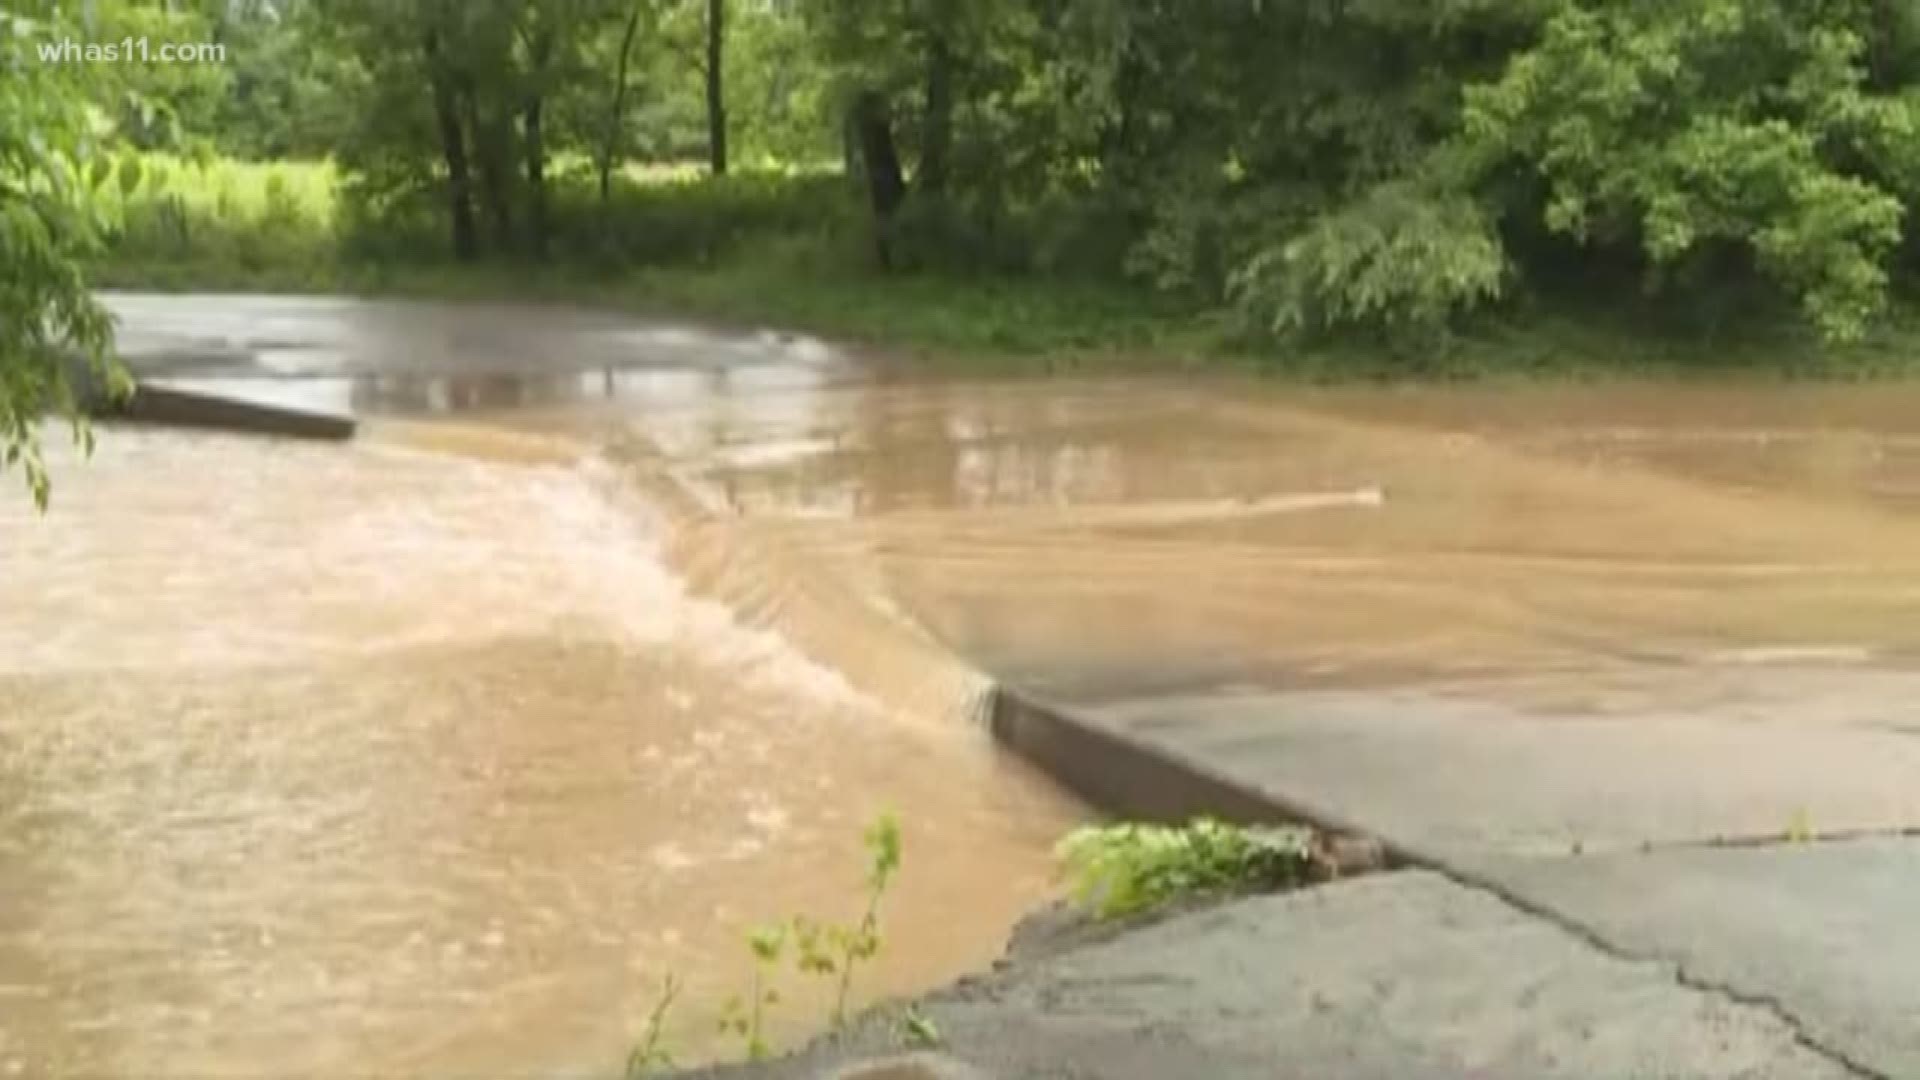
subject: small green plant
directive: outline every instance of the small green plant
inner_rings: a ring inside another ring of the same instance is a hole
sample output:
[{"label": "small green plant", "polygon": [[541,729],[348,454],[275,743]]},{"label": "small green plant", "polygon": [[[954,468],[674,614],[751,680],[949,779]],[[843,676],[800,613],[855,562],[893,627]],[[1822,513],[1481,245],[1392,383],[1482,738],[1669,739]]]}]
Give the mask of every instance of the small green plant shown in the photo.
[{"label": "small green plant", "polygon": [[852,933],[839,935],[837,943],[841,952],[840,976],[834,1011],[834,1025],[843,1026],[855,964],[871,959],[878,954],[881,944],[879,929],[879,906],[901,862],[901,842],[898,821],[890,814],[882,814],[868,829],[864,838],[870,856],[867,903],[861,920]]},{"label": "small green plant", "polygon": [[[896,817],[884,812],[866,829],[863,838],[869,857],[866,904],[861,920],[849,926],[817,922],[797,916],[787,922],[761,925],[745,938],[753,963],[748,995],[728,998],[716,1026],[721,1034],[740,1039],[749,1060],[762,1061],[771,1053],[766,1034],[766,1013],[782,1000],[773,980],[790,943],[800,973],[837,979],[832,1026],[844,1027],[854,971],[860,963],[873,959],[880,951],[879,907],[901,864],[901,833]],[[635,1080],[675,1065],[663,1042],[665,1018],[681,988],[679,982],[669,974],[643,1034],[629,1054],[624,1072],[625,1080]],[[909,1010],[908,1038],[939,1038],[930,1021],[912,1022],[917,1014]]]},{"label": "small green plant", "polygon": [[943,1038],[935,1022],[923,1013],[917,1005],[910,1005],[901,1017],[900,1026],[900,1036],[905,1045],[915,1049],[935,1049],[943,1045]]},{"label": "small green plant", "polygon": [[748,935],[747,942],[753,961],[749,998],[744,1000],[736,995],[727,1002],[719,1022],[720,1031],[740,1037],[750,1061],[764,1060],[769,1053],[764,1024],[766,1010],[778,1004],[780,997],[777,989],[771,985],[771,976],[777,968],[785,947],[786,927],[781,924],[769,924],[758,928]]},{"label": "small green plant", "polygon": [[818,923],[802,918],[793,919],[797,966],[802,973],[838,979],[832,1021],[836,1029],[844,1027],[854,971],[858,965],[878,955],[882,942],[879,930],[879,907],[901,863],[901,839],[897,818],[885,812],[870,825],[863,837],[869,855],[867,903],[860,921],[850,926]]},{"label": "small green plant", "polygon": [[1077,830],[1062,840],[1056,851],[1071,879],[1073,899],[1102,918],[1114,918],[1142,912],[1188,895],[1244,889],[1276,888],[1299,884],[1311,875],[1314,863],[1313,834],[1305,828],[1244,828],[1203,817],[1183,827],[1134,824],[1091,826]]},{"label": "small green plant", "polygon": [[674,1060],[664,1044],[664,1023],[681,987],[677,978],[670,973],[663,978],[661,994],[649,1016],[646,1027],[640,1039],[629,1053],[624,1070],[624,1080],[638,1080],[659,1070],[671,1070],[674,1066]]}]

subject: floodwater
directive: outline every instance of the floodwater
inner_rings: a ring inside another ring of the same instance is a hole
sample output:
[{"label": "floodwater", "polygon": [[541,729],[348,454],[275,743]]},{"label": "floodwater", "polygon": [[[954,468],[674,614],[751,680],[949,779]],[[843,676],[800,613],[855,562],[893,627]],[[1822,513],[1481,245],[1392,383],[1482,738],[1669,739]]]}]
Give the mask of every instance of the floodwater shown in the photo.
[{"label": "floodwater", "polygon": [[[686,978],[675,1045],[702,1053],[722,1000],[746,985],[745,928],[793,912],[851,919],[859,908],[859,828],[883,806],[901,812],[908,852],[870,992],[921,988],[989,961],[1015,918],[1051,890],[1048,848],[1083,812],[987,742],[977,720],[987,673],[1069,698],[1219,686],[1428,687],[1565,710],[1855,708],[1920,649],[1920,388],[1736,384],[1304,391],[1227,379],[974,380],[913,375],[786,334],[710,335],[578,312],[321,301],[122,298],[123,340],[148,372],[237,392],[352,409],[371,419],[357,444],[333,448],[115,428],[91,464],[59,461],[51,516],[0,498],[0,1075],[607,1075],[669,970]],[[823,1015],[822,988],[791,984],[775,1018],[789,1036]]]},{"label": "floodwater", "polygon": [[[1055,891],[1050,847],[1083,811],[991,745],[976,720],[981,677],[898,629],[850,585],[842,594],[675,510],[670,484],[587,439],[527,436],[497,425],[387,422],[345,447],[113,427],[83,466],[54,434],[55,508],[40,520],[20,493],[0,501],[0,1076],[616,1076],[668,972],[683,981],[667,1043],[684,1058],[729,1050],[712,1032],[725,998],[749,985],[748,929],[792,914],[852,922],[863,908],[862,829],[889,808],[904,827],[904,867],[883,908],[886,948],[856,983],[860,998],[924,988],[991,962],[1014,921]],[[819,621],[849,644],[898,637],[885,677],[865,686],[794,647],[770,603],[820,588]],[[830,1008],[826,983],[787,977],[768,1024],[783,1039],[817,1027]]]},{"label": "floodwater", "polygon": [[651,417],[648,429],[705,499],[802,549],[855,550],[878,588],[937,640],[997,674],[1064,696],[1096,697],[1159,689],[1468,683],[1489,678],[1540,684],[1559,708],[1576,695],[1662,683],[1678,694],[1715,681],[1754,684],[1762,670],[1908,667],[1920,653],[1920,386],[1646,385],[1300,390],[1235,380],[1125,380],[863,385],[821,392],[803,413],[777,402],[735,408],[718,430],[711,408]]}]

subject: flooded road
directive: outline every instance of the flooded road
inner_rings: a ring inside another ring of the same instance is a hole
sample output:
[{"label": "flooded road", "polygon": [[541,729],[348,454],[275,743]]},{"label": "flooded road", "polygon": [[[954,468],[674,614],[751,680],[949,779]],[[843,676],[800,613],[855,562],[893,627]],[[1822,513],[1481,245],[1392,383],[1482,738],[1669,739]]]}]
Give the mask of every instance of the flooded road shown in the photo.
[{"label": "flooded road", "polygon": [[[667,969],[690,979],[682,1045],[700,1048],[721,1000],[744,984],[746,926],[798,911],[852,917],[859,880],[858,828],[882,805],[901,810],[908,851],[875,990],[921,987],[987,961],[1018,914],[1048,893],[1048,846],[1081,812],[987,743],[976,719],[988,673],[1070,699],[1227,686],[1400,690],[1485,698],[1548,716],[1601,712],[1629,721],[1673,708],[1806,723],[1900,712],[1920,630],[1920,388],[1705,385],[1306,391],[1229,379],[998,380],[914,376],[785,334],[704,335],[576,312],[232,298],[116,300],[139,363],[190,384],[363,413],[362,440],[340,449],[116,428],[92,464],[58,463],[52,516],[0,500],[0,1075],[569,1075],[613,1068]],[[779,1013],[796,1028],[820,1013],[797,984]]]},{"label": "flooded road", "polygon": [[[711,1032],[723,1000],[748,985],[747,929],[788,915],[857,919],[865,870],[859,835],[877,813],[892,808],[903,822],[906,865],[886,905],[884,960],[859,980],[861,996],[920,989],[990,962],[1014,921],[1053,892],[1050,846],[1082,812],[992,745],[970,720],[979,686],[955,665],[889,672],[913,710],[865,689],[703,592],[699,575],[778,583],[714,546],[703,563],[675,567],[670,551],[689,541],[641,476],[585,442],[414,422],[382,424],[346,448],[117,427],[85,466],[54,441],[55,510],[36,519],[23,498],[0,500],[0,1076],[613,1076],[669,972],[686,984],[668,1040],[683,1058],[726,1049]],[[771,1024],[786,1037],[818,1026],[829,988],[787,979]]]},{"label": "flooded road", "polygon": [[1707,666],[1906,665],[1920,642],[1920,388],[1735,385],[1308,391],[1234,382],[1131,380],[859,387],[824,392],[800,415],[779,404],[735,408],[719,428],[710,408],[651,417],[648,428],[710,502],[806,545],[858,548],[887,593],[937,638],[996,672],[1073,694],[1247,682],[1276,687],[1572,672],[1640,677]]}]

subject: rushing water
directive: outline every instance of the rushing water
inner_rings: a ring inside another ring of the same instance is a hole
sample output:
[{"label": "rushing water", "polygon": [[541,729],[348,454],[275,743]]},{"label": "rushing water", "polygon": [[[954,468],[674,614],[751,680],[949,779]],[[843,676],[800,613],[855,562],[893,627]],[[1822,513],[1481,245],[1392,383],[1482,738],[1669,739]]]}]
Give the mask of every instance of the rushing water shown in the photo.
[{"label": "rushing water", "polygon": [[[721,997],[746,985],[745,928],[795,912],[850,920],[858,911],[861,827],[887,806],[905,821],[906,870],[888,906],[889,948],[867,991],[920,987],[991,959],[1012,921],[1049,889],[1048,848],[1075,812],[955,716],[908,717],[688,589],[662,562],[660,524],[623,505],[612,468],[449,457],[372,442],[343,449],[115,429],[87,467],[57,461],[57,509],[35,521],[22,498],[0,501],[0,1076],[490,1075],[613,1071],[667,971],[687,981],[677,1047],[700,1050]],[[776,1015],[786,1031],[816,1019],[823,1002],[799,985]]]},{"label": "rushing water", "polygon": [[1613,679],[1698,684],[1702,671],[1789,667],[1907,667],[1920,653],[1920,387],[1748,385],[1305,391],[1224,381],[1126,381],[850,388],[797,423],[769,411],[735,425],[795,453],[779,461],[714,450],[698,425],[668,432],[714,500],[818,542],[859,543],[895,599],[938,638],[993,669],[1064,693],[1101,695],[1176,684],[1361,685],[1557,675],[1569,695]]},{"label": "rushing water", "polygon": [[[116,429],[87,466],[59,452],[52,515],[0,497],[0,1075],[554,1075],[611,1071],[668,970],[688,980],[675,1044],[701,1052],[724,996],[745,986],[744,929],[793,912],[852,918],[860,899],[859,828],[882,806],[902,813],[908,851],[872,993],[922,987],[987,961],[1014,918],[1049,892],[1049,845],[1081,812],[988,743],[976,723],[984,670],[1071,697],[1218,685],[1400,687],[1486,695],[1544,711],[1736,710],[1759,718],[1900,710],[1899,672],[1920,656],[1920,390],[1748,385],[1301,391],[1228,380],[963,380],[905,376],[784,335],[707,336],[574,312],[309,301],[121,299],[128,340],[149,370],[233,391],[351,408],[377,417],[356,445],[331,447]],[[792,1034],[821,1016],[820,988],[791,985],[777,1021]]]}]

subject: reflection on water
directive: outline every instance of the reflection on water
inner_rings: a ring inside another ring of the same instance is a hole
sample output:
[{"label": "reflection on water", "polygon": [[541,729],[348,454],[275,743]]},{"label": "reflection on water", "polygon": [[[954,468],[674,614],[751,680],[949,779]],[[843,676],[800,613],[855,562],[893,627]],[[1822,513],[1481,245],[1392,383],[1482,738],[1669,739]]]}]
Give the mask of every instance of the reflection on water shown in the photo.
[{"label": "reflection on water", "polygon": [[179,376],[248,374],[281,378],[351,377],[366,374],[541,373],[588,371],[635,366],[740,369],[769,364],[807,368],[837,366],[845,361],[817,339],[774,331],[714,331],[556,305],[464,304],[323,297],[109,294],[103,299],[119,323],[117,346],[146,374]]},{"label": "reflection on water", "polygon": [[497,372],[444,372],[272,377],[255,374],[197,374],[151,377],[152,383],[299,409],[367,416],[438,416],[459,414],[468,419],[519,410],[619,406],[642,409],[722,401],[743,393],[800,391],[835,376],[819,369],[770,367],[741,369],[607,368],[536,374]]},{"label": "reflection on water", "polygon": [[[690,984],[676,1046],[695,1052],[707,1043],[716,1004],[744,978],[743,928],[793,911],[852,917],[861,880],[858,832],[875,811],[896,806],[906,822],[907,869],[889,906],[890,949],[871,991],[919,988],[991,958],[1012,921],[1050,888],[1049,846],[1075,812],[964,724],[907,724],[843,677],[687,593],[660,561],[662,539],[609,495],[619,478],[566,465],[472,461],[371,446],[334,449],[115,429],[92,465],[57,462],[57,511],[37,521],[14,499],[0,508],[0,1075],[554,1075],[613,1068],[667,970]],[[819,991],[790,987],[786,1030],[820,1013]]]}]

